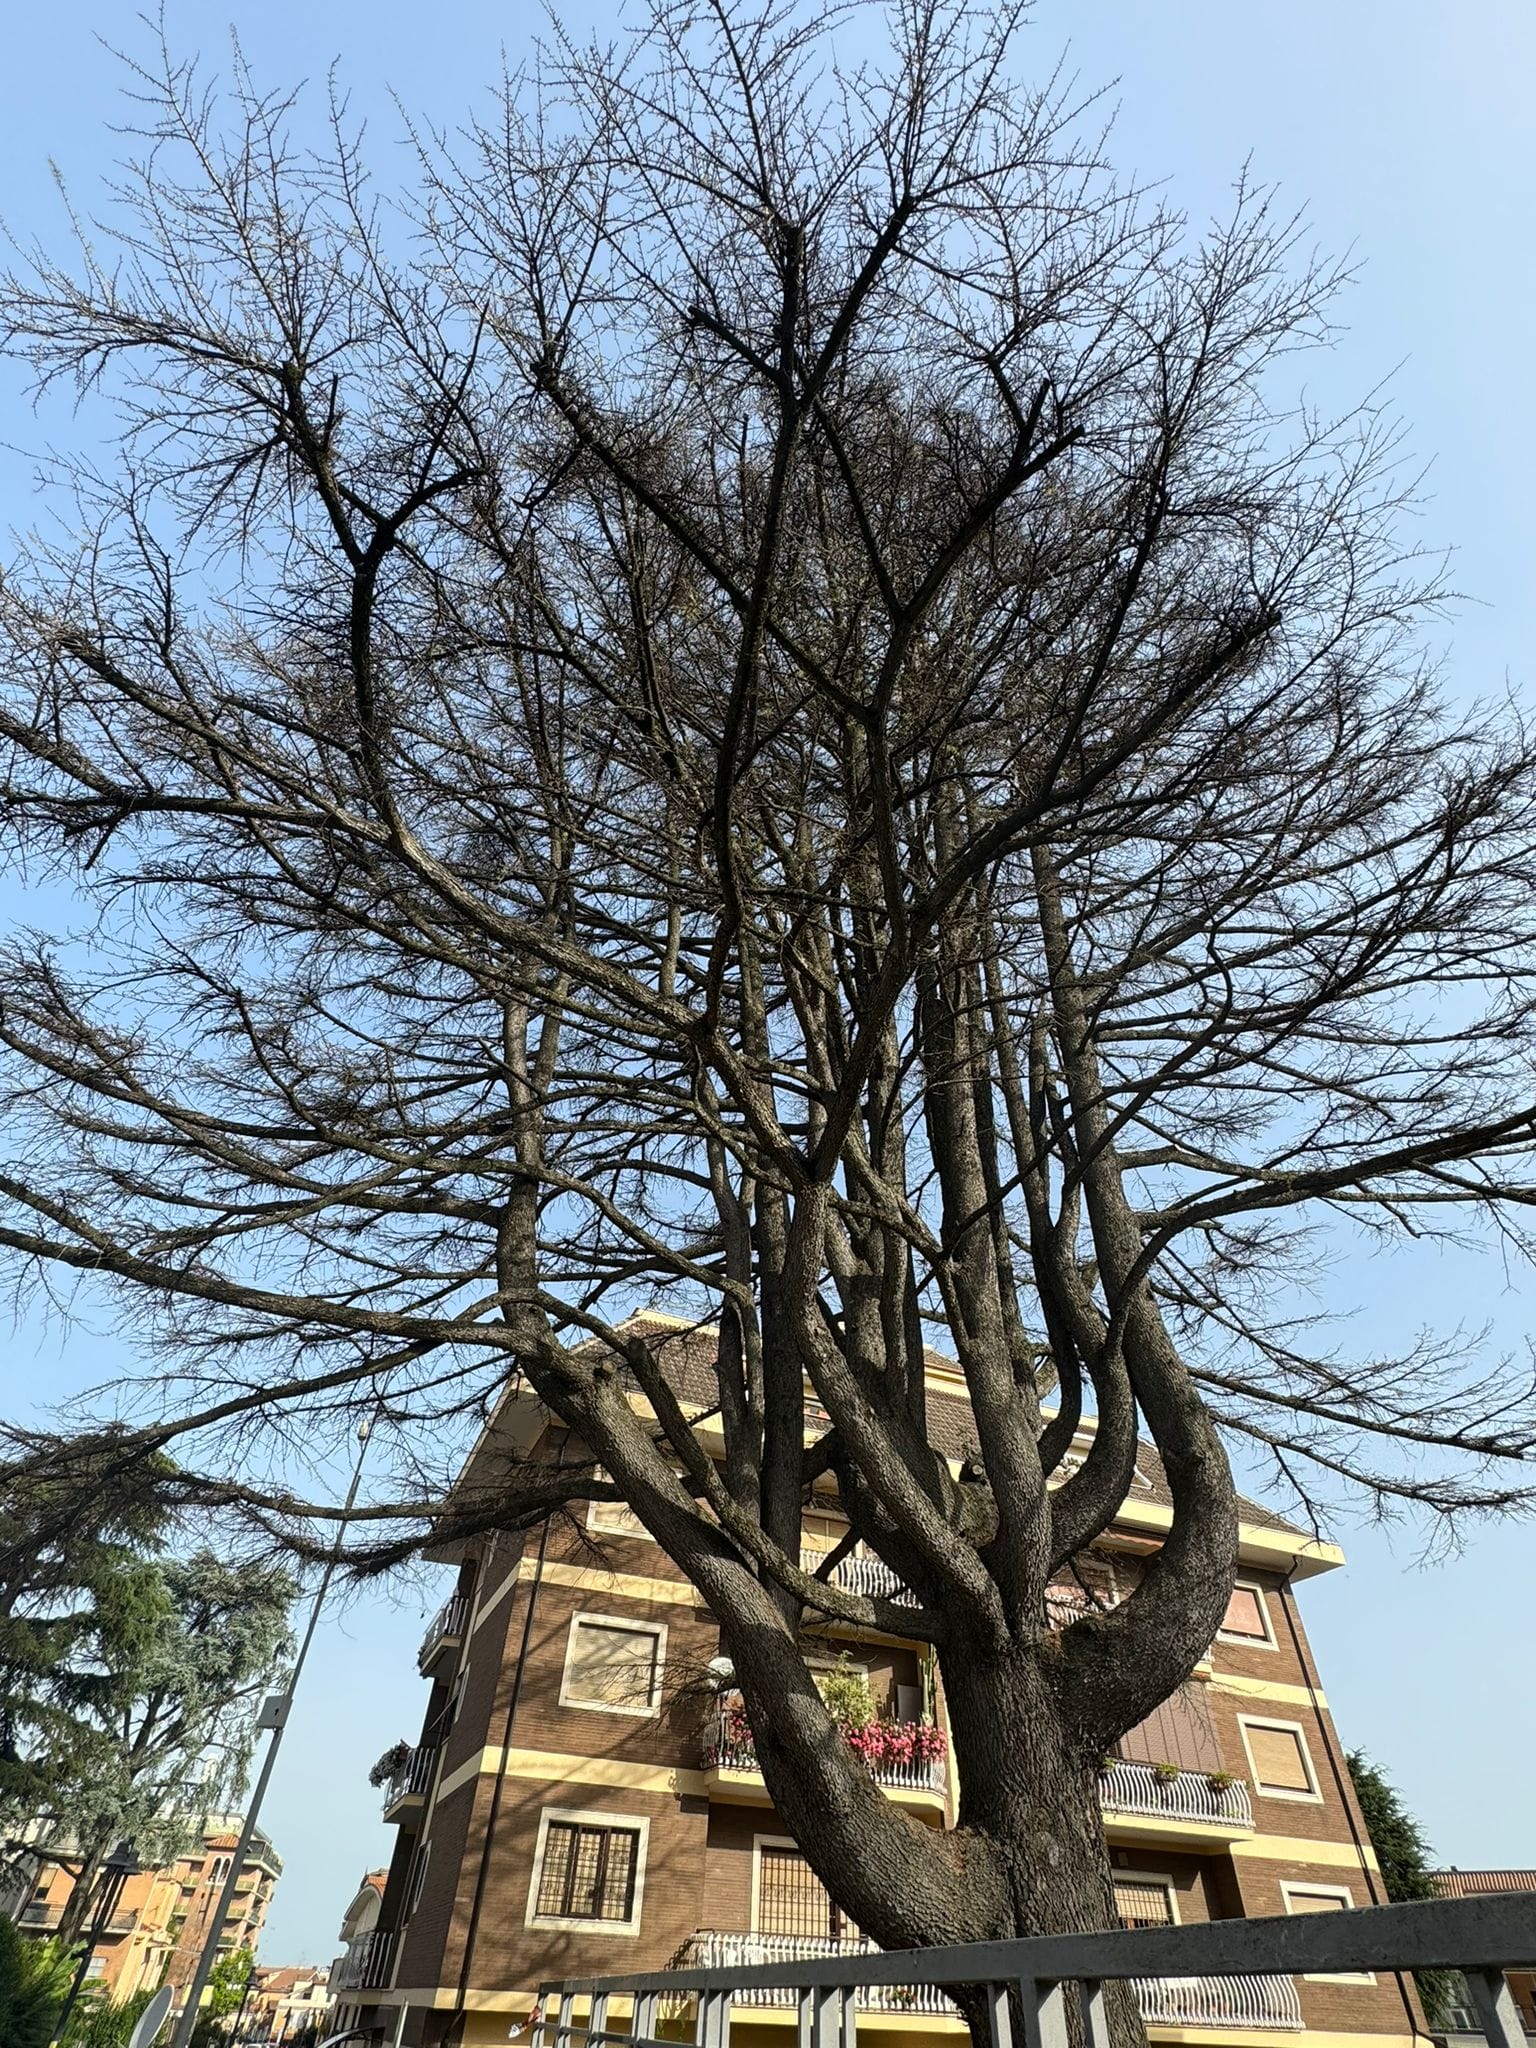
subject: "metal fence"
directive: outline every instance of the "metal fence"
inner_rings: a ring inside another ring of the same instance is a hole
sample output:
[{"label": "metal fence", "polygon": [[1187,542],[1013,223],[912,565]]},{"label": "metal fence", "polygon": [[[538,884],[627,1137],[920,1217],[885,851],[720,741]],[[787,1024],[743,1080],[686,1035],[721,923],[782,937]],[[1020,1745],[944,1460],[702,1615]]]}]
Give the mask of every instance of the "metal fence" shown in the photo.
[{"label": "metal fence", "polygon": [[[798,2010],[798,2048],[853,2048],[861,2008],[941,2010],[929,2001],[950,1986],[979,1989],[994,2048],[1015,2048],[1015,2017],[1023,2017],[1021,2048],[1068,2048],[1068,1998],[1078,2005],[1088,2048],[1109,2048],[1103,1985],[1129,1980],[1149,2022],[1179,2026],[1299,2027],[1294,1978],[1429,1968],[1460,1970],[1481,2032],[1491,2048],[1529,2048],[1503,1972],[1536,1966],[1536,1892],[1352,1910],[1335,1914],[1244,1920],[1098,1934],[1049,1936],[955,1947],[752,1960],[751,1936],[714,1966],[565,1981],[542,1986],[532,2048],[596,2048],[612,2040],[634,2048],[662,2048],[657,2032],[663,2013],[691,2013],[697,2048],[728,2048],[732,2009],[788,2002]],[[609,2008],[617,1998],[633,2001],[629,2028],[609,2027]],[[1225,1986],[1218,2006],[1196,1986]],[[574,2016],[578,1999],[588,2006],[584,2022]]]}]

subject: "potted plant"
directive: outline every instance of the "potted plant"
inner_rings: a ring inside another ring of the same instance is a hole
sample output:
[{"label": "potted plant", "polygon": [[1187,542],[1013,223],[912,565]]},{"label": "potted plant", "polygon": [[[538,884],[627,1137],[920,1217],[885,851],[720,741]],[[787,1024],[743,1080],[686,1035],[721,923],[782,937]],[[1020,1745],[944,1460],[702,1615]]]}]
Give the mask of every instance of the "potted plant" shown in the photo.
[{"label": "potted plant", "polygon": [[1155,1782],[1161,1787],[1171,1786],[1178,1781],[1181,1775],[1181,1769],[1178,1765],[1164,1761],[1152,1765],[1152,1774]]}]

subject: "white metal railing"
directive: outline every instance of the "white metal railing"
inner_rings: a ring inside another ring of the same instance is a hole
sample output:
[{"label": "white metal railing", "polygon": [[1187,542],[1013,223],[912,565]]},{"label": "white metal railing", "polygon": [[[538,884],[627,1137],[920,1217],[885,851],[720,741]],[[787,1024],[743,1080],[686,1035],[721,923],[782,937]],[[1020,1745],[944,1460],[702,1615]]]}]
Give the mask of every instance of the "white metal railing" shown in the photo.
[{"label": "white metal railing", "polygon": [[1182,2027],[1221,2027],[1300,2031],[1304,2023],[1296,1984],[1292,1976],[1237,1974],[1227,1976],[1133,1979],[1133,1986],[1145,2023]]},{"label": "white metal railing", "polygon": [[[1536,1891],[1355,1909],[1343,1913],[1240,1920],[1105,1933],[1054,1935],[889,1952],[855,1941],[798,1944],[793,1937],[701,1935],[689,1953],[724,1958],[718,1964],[595,1978],[572,1978],[540,1986],[531,2048],[600,2048],[621,2040],[630,2048],[658,2048],[664,2006],[671,2017],[691,2002],[696,2048],[729,2048],[732,2014],[788,1994],[797,2012],[800,2048],[855,2048],[858,2015],[873,2000],[923,2000],[952,1989],[996,2048],[1014,2048],[1020,2029],[1041,2048],[1065,2048],[1075,2007],[1085,2048],[1111,2048],[1106,1984],[1132,1985],[1150,2024],[1301,2032],[1303,2019],[1295,1978],[1433,1968],[1462,1972],[1478,2031],[1491,2048],[1529,2048],[1505,1972],[1536,1966]],[[632,2017],[622,2034],[608,2025],[610,2002],[632,1999]],[[765,1940],[803,1951],[759,1960]],[[576,2000],[586,2001],[586,2020],[576,2020]]]},{"label": "white metal railing", "polygon": [[384,1808],[386,1813],[403,1799],[425,1796],[430,1789],[437,1749],[429,1744],[411,1750],[385,1785]]},{"label": "white metal railing", "polygon": [[395,1936],[386,1930],[373,1930],[353,1937],[335,1966],[333,1989],[340,1991],[381,1988],[387,1983]]},{"label": "white metal railing", "polygon": [[[879,1558],[852,1555],[839,1561],[828,1576],[833,1586],[860,1597],[885,1599],[897,1605],[915,1606],[919,1604],[916,1596],[902,1581],[892,1567]],[[829,1552],[828,1548],[806,1547],[801,1552],[801,1569],[814,1575],[820,1568]]]},{"label": "white metal railing", "polygon": [[[1294,1980],[1287,1976],[1245,1976],[1132,1980],[1144,2022],[1172,2026],[1252,2028],[1299,2031],[1304,2023]],[[684,1942],[672,1959],[671,1968],[726,1971],[820,1957],[856,1957],[883,1953],[867,1936],[817,1937],[701,1930]],[[938,1985],[868,1985],[856,1989],[857,2010],[952,2015],[956,2008]],[[752,1992],[741,2002],[776,2007],[795,2004],[796,1991],[784,1986]]]},{"label": "white metal railing", "polygon": [[[687,1939],[673,1958],[672,1968],[732,1970],[817,1957],[857,1957],[881,1952],[866,1936],[818,1937],[702,1930]],[[953,2005],[936,1986],[881,1986],[863,1987],[857,1994],[858,2009],[888,2012],[918,2011],[930,2014],[953,2012]],[[775,2007],[795,2004],[796,1993],[786,1986],[751,1993],[743,2002]]]},{"label": "white metal railing", "polygon": [[[943,1793],[946,1781],[946,1758],[938,1756],[921,1761],[904,1761],[891,1758],[862,1758],[876,1783],[886,1788]],[[732,1715],[730,1709],[722,1705],[714,1739],[705,1748],[704,1767],[757,1773],[760,1769],[752,1737]]]},{"label": "white metal railing", "polygon": [[1100,1806],[1108,1812],[1183,1819],[1252,1829],[1254,1822],[1248,1786],[1237,1779],[1223,1784],[1220,1779],[1196,1770],[1181,1769],[1174,1777],[1146,1763],[1115,1759],[1103,1766],[1098,1780]]},{"label": "white metal railing", "polygon": [[419,1667],[426,1666],[442,1642],[449,1638],[461,1636],[467,1619],[469,1603],[467,1595],[461,1592],[450,1596],[434,1617],[423,1638],[418,1655]]}]

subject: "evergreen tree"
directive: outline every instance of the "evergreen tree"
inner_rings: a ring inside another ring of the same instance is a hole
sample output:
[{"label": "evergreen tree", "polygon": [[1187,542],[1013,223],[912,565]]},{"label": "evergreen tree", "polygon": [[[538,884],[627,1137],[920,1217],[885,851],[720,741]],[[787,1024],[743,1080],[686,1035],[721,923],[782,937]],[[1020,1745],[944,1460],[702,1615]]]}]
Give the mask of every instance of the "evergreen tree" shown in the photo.
[{"label": "evergreen tree", "polygon": [[60,1943],[23,1938],[11,1921],[0,1916],[0,2043],[6,2048],[46,2048],[67,1995],[75,1961]]},{"label": "evergreen tree", "polygon": [[[1361,1750],[1354,1750],[1345,1759],[1376,1855],[1389,1902],[1428,1900],[1440,1895],[1432,1874],[1433,1852],[1420,1826],[1389,1779]],[[1442,1970],[1417,1971],[1414,1978],[1427,2016],[1433,2025],[1440,2024],[1454,1996],[1456,1973]]]}]

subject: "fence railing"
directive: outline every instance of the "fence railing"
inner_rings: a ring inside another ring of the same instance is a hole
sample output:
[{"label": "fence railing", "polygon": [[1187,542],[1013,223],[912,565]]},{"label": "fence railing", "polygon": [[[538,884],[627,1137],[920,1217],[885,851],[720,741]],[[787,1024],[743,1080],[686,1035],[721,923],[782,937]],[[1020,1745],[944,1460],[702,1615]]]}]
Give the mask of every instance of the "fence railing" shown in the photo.
[{"label": "fence railing", "polygon": [[[1212,2027],[1301,2031],[1303,2024],[1299,1996],[1290,1976],[1243,1976],[1132,1980],[1143,2019],[1148,2023],[1187,2027]],[[672,1968],[724,1971],[816,1957],[856,1957],[882,1953],[866,1936],[810,1937],[703,1930],[688,1939],[673,1959]],[[863,1985],[853,1991],[856,2010],[937,2015],[954,2014],[953,2004],[937,1984]],[[789,1985],[753,1991],[741,2002],[760,2007],[793,2007],[798,1995]]]},{"label": "fence railing", "polygon": [[[832,1586],[861,1597],[885,1599],[899,1605],[918,1606],[917,1597],[890,1566],[876,1557],[850,1556],[838,1561],[828,1576]],[[801,1569],[813,1574],[819,1571],[828,1553],[826,1549],[807,1547],[801,1551]]]},{"label": "fence railing", "polygon": [[418,1652],[418,1666],[423,1669],[428,1665],[439,1646],[448,1638],[462,1636],[468,1616],[469,1602],[467,1595],[457,1592],[448,1599],[433,1618],[426,1631]]},{"label": "fence railing", "polygon": [[402,1800],[415,1797],[424,1797],[430,1790],[437,1751],[434,1745],[423,1745],[410,1750],[394,1774],[386,1781],[383,1805],[386,1814]]},{"label": "fence railing", "polygon": [[395,1939],[392,1931],[374,1930],[352,1938],[336,1966],[332,1989],[338,1991],[382,1988],[387,1984]]},{"label": "fence railing", "polygon": [[[1295,2027],[1274,1985],[1303,1977],[1434,1968],[1461,1970],[1479,2027],[1490,2048],[1528,2048],[1517,2009],[1504,1972],[1536,1966],[1536,1892],[1425,1902],[1288,1918],[1240,1920],[1112,1933],[1059,1935],[940,1948],[750,1959],[750,1946],[720,1965],[547,1983],[540,1990],[532,2048],[595,2048],[614,2040],[635,2048],[657,2048],[662,2008],[692,2003],[697,2048],[728,2048],[733,2007],[752,2008],[770,1994],[787,1995],[797,2009],[800,2048],[853,2048],[861,2003],[909,1987],[916,1996],[963,1986],[983,2009],[994,2048],[1016,2048],[1068,2048],[1068,1997],[1077,2007],[1087,2048],[1110,2048],[1104,1986],[1125,1981],[1167,2002],[1145,2014],[1154,2025],[1232,2025],[1236,2013],[1262,2011],[1270,2017],[1235,2020],[1236,2025]],[[1220,1979],[1226,2004],[1218,2019],[1193,2017],[1214,1994],[1201,1987]],[[609,2028],[609,2005],[620,1996],[632,2001],[629,2027]],[[576,2020],[576,2000],[587,2002],[586,2019]]]},{"label": "fence railing", "polygon": [[1171,1777],[1146,1763],[1114,1759],[1101,1770],[1098,1783],[1100,1806],[1108,1812],[1173,1818],[1251,1828],[1254,1823],[1248,1786],[1237,1779],[1225,1784],[1200,1771],[1185,1769]]}]

